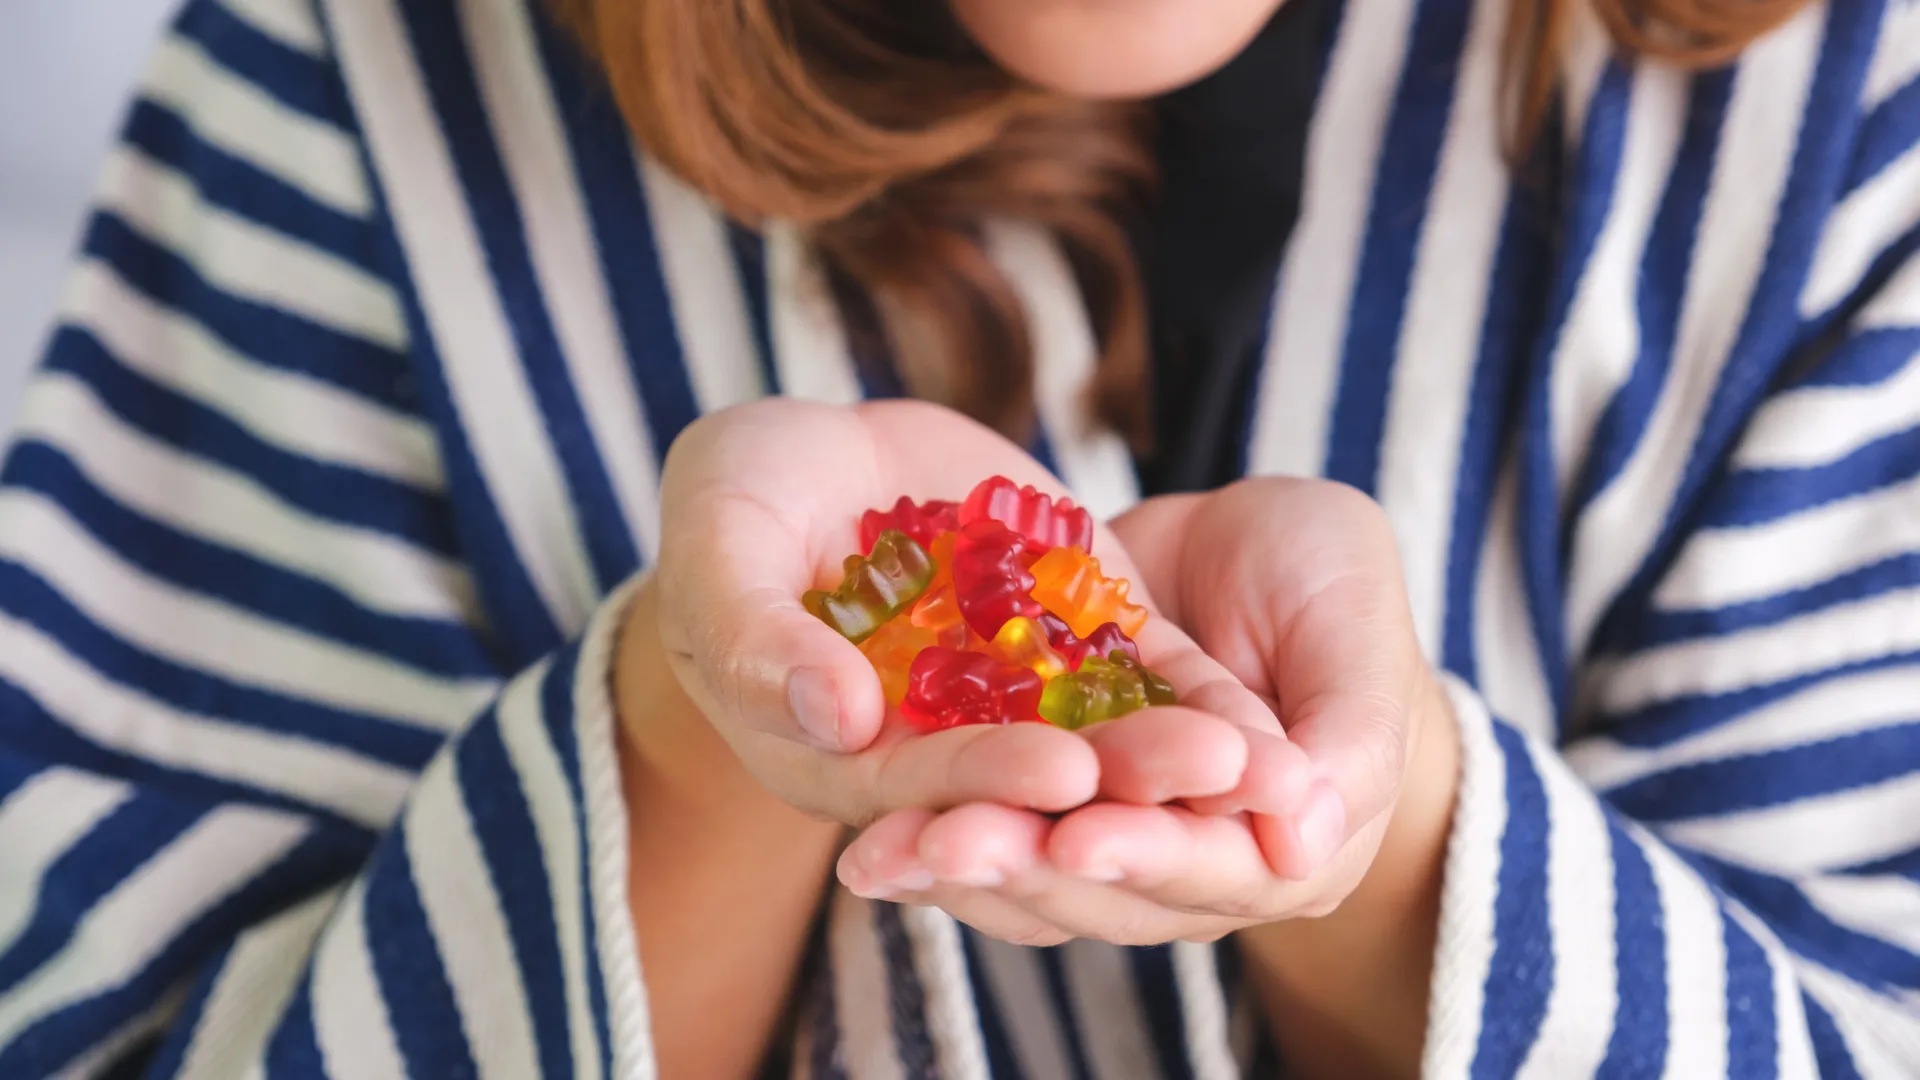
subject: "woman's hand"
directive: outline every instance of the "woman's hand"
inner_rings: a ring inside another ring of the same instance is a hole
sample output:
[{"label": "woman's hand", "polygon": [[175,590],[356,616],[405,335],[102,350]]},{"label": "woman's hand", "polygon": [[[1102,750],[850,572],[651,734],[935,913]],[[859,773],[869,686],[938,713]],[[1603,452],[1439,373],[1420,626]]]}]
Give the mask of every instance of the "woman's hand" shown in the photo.
[{"label": "woman's hand", "polygon": [[[1348,898],[1367,875],[1409,786],[1408,762],[1418,762],[1418,832],[1443,834],[1451,793],[1450,713],[1413,634],[1393,537],[1377,505],[1351,489],[1310,481],[1264,480],[1240,484],[1211,495],[1154,500],[1113,523],[1162,612],[1266,703],[1271,730],[1245,722],[1252,766],[1239,792],[1224,797],[1152,800],[1143,775],[1137,791],[1107,791],[1109,799],[1051,819],[1013,807],[980,802],[940,814],[906,810],[877,823],[841,855],[839,877],[858,892],[938,905],[998,937],[1035,944],[1084,936],[1129,944],[1207,938],[1277,920],[1326,915]],[[1262,759],[1288,761],[1302,752],[1311,765],[1311,785],[1287,806],[1287,792],[1263,805],[1247,798]],[[1092,743],[1132,743],[1149,730],[1167,746],[1179,745],[1179,716],[1129,732],[1089,730]],[[1153,753],[1131,744],[1101,758],[1151,773]],[[918,870],[935,885],[907,895],[885,884],[912,878]]]}]

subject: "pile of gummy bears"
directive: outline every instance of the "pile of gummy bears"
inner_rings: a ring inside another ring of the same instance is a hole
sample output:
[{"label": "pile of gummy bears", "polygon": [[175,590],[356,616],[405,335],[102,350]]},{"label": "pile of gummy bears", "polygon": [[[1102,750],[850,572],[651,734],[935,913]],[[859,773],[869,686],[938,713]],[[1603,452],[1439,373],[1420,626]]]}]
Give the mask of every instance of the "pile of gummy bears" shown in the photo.
[{"label": "pile of gummy bears", "polygon": [[1149,618],[1146,609],[1128,601],[1129,581],[1105,577],[1091,551],[1094,521],[1085,509],[996,475],[980,483],[963,502],[900,500],[890,510],[867,510],[860,522],[861,554],[847,557],[840,586],[804,594],[804,607],[859,646],[878,672],[887,698],[916,729],[929,732],[959,725],[1041,721],[1074,730],[1146,707],[1175,703],[1172,685],[1144,665],[1133,639]]}]

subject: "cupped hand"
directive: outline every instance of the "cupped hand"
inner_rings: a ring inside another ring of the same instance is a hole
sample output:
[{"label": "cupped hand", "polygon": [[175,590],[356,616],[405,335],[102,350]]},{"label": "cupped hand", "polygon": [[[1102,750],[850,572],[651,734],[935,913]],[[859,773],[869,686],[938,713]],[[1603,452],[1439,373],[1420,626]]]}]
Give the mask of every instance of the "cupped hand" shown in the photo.
[{"label": "cupped hand", "polygon": [[[1213,494],[1150,500],[1112,525],[1164,614],[1260,699],[1280,724],[1269,734],[1247,726],[1251,749],[1247,779],[1233,793],[1146,805],[1147,800],[1097,802],[1054,818],[983,801],[940,813],[909,809],[875,823],[842,854],[840,879],[857,892],[940,906],[993,935],[1025,943],[1050,943],[1081,936],[1134,945],[1178,939],[1209,940],[1248,926],[1333,911],[1367,875],[1407,785],[1411,761],[1447,761],[1420,751],[1432,727],[1451,721],[1447,705],[1416,641],[1392,533],[1377,505],[1351,489],[1316,481],[1276,479],[1243,482]],[[1260,757],[1301,754],[1311,763],[1311,785],[1288,807],[1250,798]],[[1445,813],[1445,799],[1422,798],[1420,814]],[[1138,740],[1140,731],[1110,737]]]},{"label": "cupped hand", "polygon": [[[1148,661],[1167,670],[1196,708],[1158,710],[1111,723],[1093,739],[1040,724],[964,727],[919,737],[885,722],[887,711],[877,676],[861,651],[800,606],[802,591],[838,580],[842,559],[856,549],[858,516],[899,497],[960,499],[982,478],[997,473],[1057,494],[1063,487],[1016,445],[954,412],[915,402],[887,402],[842,408],[776,398],[716,414],[691,426],[674,444],[663,474],[663,543],[651,584],[657,598],[654,632],[677,683],[753,779],[784,802],[814,815],[857,826],[902,809],[935,810],[981,802],[1032,812],[1062,812],[1102,794],[1142,803],[1223,795],[1273,802],[1275,788],[1304,790],[1305,762],[1296,752],[1290,762],[1270,711],[1170,624],[1159,619],[1139,641]],[[1110,574],[1138,573],[1105,530],[1096,544]],[[1280,746],[1250,750],[1245,730],[1261,726]],[[646,746],[645,716],[625,716],[630,740]]]}]

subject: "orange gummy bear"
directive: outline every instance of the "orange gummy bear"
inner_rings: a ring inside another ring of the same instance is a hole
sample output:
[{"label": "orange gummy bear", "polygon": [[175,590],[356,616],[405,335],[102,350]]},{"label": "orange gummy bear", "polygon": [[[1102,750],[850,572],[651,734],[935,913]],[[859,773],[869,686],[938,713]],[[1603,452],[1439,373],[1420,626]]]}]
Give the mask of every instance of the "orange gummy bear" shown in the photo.
[{"label": "orange gummy bear", "polygon": [[992,641],[992,651],[1008,663],[1031,670],[1045,680],[1067,673],[1069,669],[1065,660],[1051,644],[1044,629],[1033,619],[1022,616],[1014,616],[1005,622]]},{"label": "orange gummy bear", "polygon": [[859,648],[872,664],[880,678],[885,698],[892,705],[899,706],[907,697],[910,667],[922,650],[941,643],[942,639],[935,631],[915,625],[909,617],[897,616],[883,625],[872,635],[859,644]]},{"label": "orange gummy bear", "polygon": [[955,649],[965,647],[966,628],[952,583],[952,564],[957,534],[951,530],[938,535],[929,546],[929,553],[934,565],[934,574],[926,590],[909,613],[913,625],[933,632],[939,639],[938,643]]},{"label": "orange gummy bear", "polygon": [[1136,635],[1148,619],[1147,609],[1127,601],[1130,584],[1126,579],[1104,577],[1097,559],[1079,548],[1056,547],[1040,558],[1029,570],[1036,581],[1030,595],[1051,613],[1065,621],[1077,636],[1088,637],[1104,623],[1115,622],[1128,637]]}]

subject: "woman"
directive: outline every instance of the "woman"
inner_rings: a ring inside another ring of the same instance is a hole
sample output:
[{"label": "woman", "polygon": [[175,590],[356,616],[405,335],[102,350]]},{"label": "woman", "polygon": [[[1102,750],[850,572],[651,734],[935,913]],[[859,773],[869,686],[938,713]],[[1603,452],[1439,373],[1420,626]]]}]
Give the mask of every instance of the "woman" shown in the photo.
[{"label": "woman", "polygon": [[[108,170],[59,332],[30,391],[0,495],[0,1075],[825,1077],[1634,1076],[1902,1076],[1920,1071],[1919,531],[1919,280],[1907,262],[1920,212],[1920,12],[1882,3],[1426,0],[697,4],[667,0],[192,0],[160,52]],[[1162,613],[1145,647],[1185,700],[1077,735],[1028,725],[899,739],[861,656],[793,603],[846,550],[857,511],[900,492],[948,497],[995,470],[1052,486],[1043,463],[1111,523],[1099,546]],[[907,392],[957,408],[852,401]]]}]

